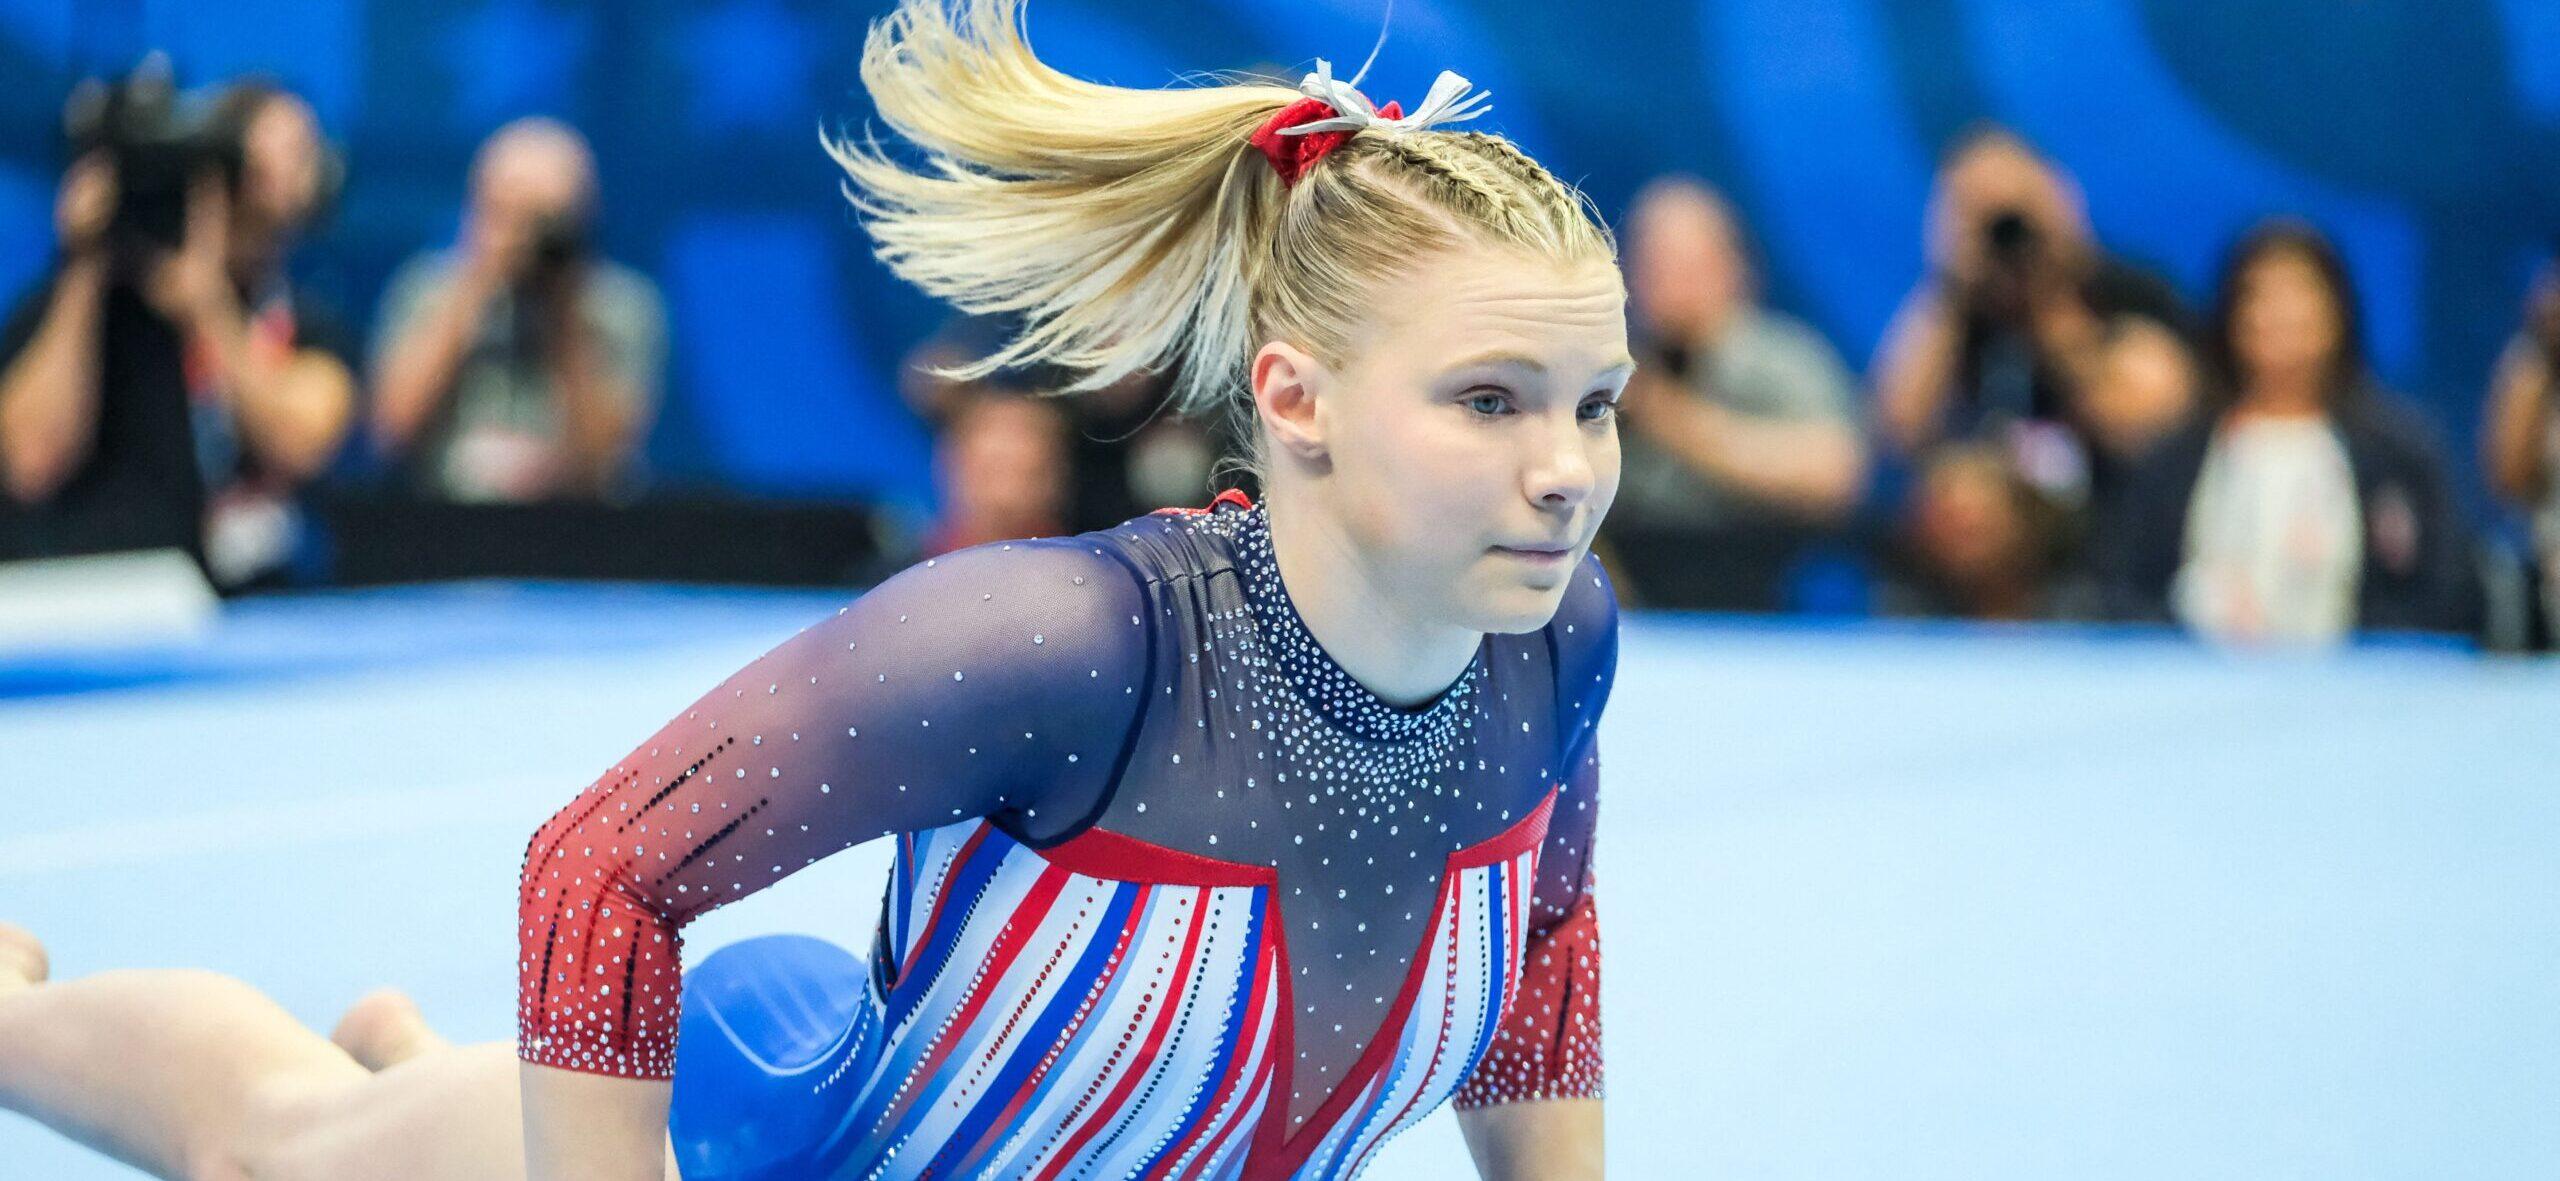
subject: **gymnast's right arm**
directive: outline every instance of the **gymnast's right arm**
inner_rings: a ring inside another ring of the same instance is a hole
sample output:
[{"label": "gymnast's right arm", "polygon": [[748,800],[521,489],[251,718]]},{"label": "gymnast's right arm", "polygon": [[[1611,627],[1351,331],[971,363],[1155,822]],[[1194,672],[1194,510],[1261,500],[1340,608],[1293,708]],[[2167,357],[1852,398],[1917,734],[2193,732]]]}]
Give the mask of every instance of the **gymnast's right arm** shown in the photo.
[{"label": "gymnast's right arm", "polygon": [[744,896],[834,852],[889,833],[926,829],[1003,811],[1020,811],[1046,831],[1091,811],[1105,794],[1149,689],[1148,600],[1132,569],[1086,540],[1062,539],[982,546],[911,568],[755,661],[678,715],[545,823],[530,841],[520,883],[520,1040],[529,1177],[659,1179],[680,987],[679,928],[694,916]]}]

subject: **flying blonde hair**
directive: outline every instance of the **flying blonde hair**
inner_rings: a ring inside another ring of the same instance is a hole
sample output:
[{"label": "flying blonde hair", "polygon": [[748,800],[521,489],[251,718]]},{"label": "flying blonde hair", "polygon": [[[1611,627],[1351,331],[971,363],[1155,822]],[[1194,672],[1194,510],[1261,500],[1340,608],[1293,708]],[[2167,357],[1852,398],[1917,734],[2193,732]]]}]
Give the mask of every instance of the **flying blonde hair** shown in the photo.
[{"label": "flying blonde hair", "polygon": [[1347,327],[1361,318],[1376,285],[1429,252],[1475,241],[1572,261],[1614,259],[1615,245],[1589,201],[1498,135],[1467,131],[1357,132],[1290,187],[1248,139],[1300,92],[1262,80],[1138,90],[1084,82],[1041,63],[1023,37],[1020,0],[906,0],[868,31],[860,73],[883,121],[921,154],[902,163],[870,135],[829,138],[827,148],[848,174],[847,194],[875,239],[878,256],[899,276],[968,313],[1018,316],[1023,330],[991,356],[939,371],[962,381],[1029,364],[1051,364],[1074,376],[1064,393],[1100,389],[1140,371],[1170,370],[1179,411],[1251,422],[1244,368],[1262,340],[1287,339],[1332,365],[1343,363]]}]

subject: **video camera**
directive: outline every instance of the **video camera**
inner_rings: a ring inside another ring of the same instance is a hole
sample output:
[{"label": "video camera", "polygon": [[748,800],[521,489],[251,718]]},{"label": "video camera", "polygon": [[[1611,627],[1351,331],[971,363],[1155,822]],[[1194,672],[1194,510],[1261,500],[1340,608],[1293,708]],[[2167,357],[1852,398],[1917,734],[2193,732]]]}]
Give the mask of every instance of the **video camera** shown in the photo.
[{"label": "video camera", "polygon": [[202,103],[191,101],[175,89],[166,57],[154,53],[123,78],[112,81],[89,78],[75,88],[65,108],[64,126],[73,160],[103,150],[114,165],[119,199],[106,232],[109,251],[118,259],[139,259],[177,248],[183,242],[190,185],[208,173],[217,174],[227,189],[237,190],[243,164],[243,148],[237,128],[215,119]]}]

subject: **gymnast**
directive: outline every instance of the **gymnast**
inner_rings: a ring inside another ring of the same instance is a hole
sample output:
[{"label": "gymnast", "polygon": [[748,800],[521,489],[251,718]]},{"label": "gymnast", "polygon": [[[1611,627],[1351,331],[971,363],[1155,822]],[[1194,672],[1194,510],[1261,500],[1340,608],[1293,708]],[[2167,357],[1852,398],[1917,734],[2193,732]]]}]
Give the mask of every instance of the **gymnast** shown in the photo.
[{"label": "gymnast", "polygon": [[[1295,89],[1252,81],[1144,91],[1089,84],[1043,66],[1024,42],[1018,0],[908,0],[869,32],[861,75],[901,150],[865,137],[830,142],[881,257],[904,278],[968,311],[1018,314],[1021,335],[953,376],[1046,362],[1078,377],[1068,395],[1162,368],[1183,412],[1233,416],[1260,488],[1081,536],[989,544],[914,565],[756,660],[669,720],[538,829],[522,862],[518,1044],[452,1047],[396,992],[367,996],[325,1040],[244,983],[203,972],[123,970],[53,983],[32,935],[0,927],[0,1103],[161,1178],[1344,1178],[1446,1101],[1486,1178],[1597,1178],[1601,1167],[1599,959],[1592,869],[1598,722],[1615,667],[1617,608],[1589,545],[1619,481],[1614,404],[1631,371],[1613,242],[1584,198],[1498,135],[1460,129],[1486,102],[1446,72],[1412,114],[1371,102],[1323,63]],[[895,842],[882,919],[865,955],[797,935],[748,940],[685,966],[683,924],[856,843]]]}]

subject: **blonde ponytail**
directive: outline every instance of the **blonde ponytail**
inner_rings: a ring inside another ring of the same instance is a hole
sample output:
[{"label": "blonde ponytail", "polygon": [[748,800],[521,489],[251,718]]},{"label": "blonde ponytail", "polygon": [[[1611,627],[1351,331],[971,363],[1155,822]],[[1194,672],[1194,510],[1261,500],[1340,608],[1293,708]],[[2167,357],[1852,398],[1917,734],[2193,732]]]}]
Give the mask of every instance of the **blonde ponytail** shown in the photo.
[{"label": "blonde ponytail", "polygon": [[1471,132],[1359,133],[1290,189],[1248,140],[1256,129],[1301,95],[1284,85],[1249,83],[1138,90],[1082,82],[1039,62],[1021,33],[1021,0],[905,0],[869,31],[860,72],[884,123],[922,154],[913,164],[895,159],[872,137],[829,139],[828,149],[849,175],[847,191],[891,270],[965,312],[1019,316],[1023,331],[992,355],[946,371],[963,380],[1038,362],[1074,373],[1070,391],[1096,390],[1142,370],[1171,370],[1177,407],[1190,414],[1249,406],[1241,371],[1262,340],[1281,336],[1337,360],[1344,313],[1359,308],[1366,288],[1422,252],[1469,237],[1578,258],[1614,250],[1583,199],[1499,137]]}]

